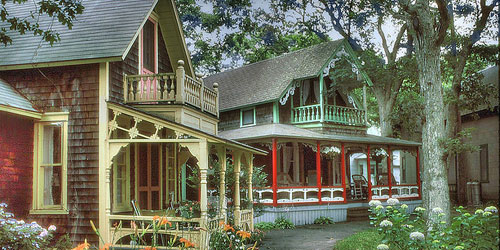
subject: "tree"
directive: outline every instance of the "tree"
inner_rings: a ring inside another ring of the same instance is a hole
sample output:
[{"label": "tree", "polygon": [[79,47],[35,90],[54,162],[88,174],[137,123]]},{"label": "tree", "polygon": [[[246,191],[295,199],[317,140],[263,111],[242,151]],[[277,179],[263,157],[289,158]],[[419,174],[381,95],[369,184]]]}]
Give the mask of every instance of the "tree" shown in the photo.
[{"label": "tree", "polygon": [[26,34],[26,32],[29,32],[36,36],[41,36],[44,41],[49,42],[52,46],[54,42],[60,41],[60,37],[58,32],[51,27],[44,27],[39,24],[38,21],[41,16],[46,15],[52,18],[57,18],[58,22],[70,29],[72,28],[73,22],[77,15],[83,13],[84,7],[80,1],[68,0],[51,0],[37,1],[34,5],[34,9],[30,12],[29,16],[15,16],[8,12],[15,9],[32,7],[32,5],[28,6],[27,0],[0,0],[0,19],[2,23],[0,23],[0,43],[2,43],[6,46],[12,43],[11,35],[8,30],[11,32],[17,32],[22,35]]}]

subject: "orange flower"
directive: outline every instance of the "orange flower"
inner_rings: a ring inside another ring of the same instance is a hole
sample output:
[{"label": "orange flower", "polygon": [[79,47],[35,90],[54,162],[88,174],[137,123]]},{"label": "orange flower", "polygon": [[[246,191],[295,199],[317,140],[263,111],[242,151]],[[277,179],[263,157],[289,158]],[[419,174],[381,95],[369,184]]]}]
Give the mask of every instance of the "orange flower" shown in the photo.
[{"label": "orange flower", "polygon": [[99,249],[102,250],[109,250],[109,247],[113,245],[109,243],[107,243],[101,248]]},{"label": "orange flower", "polygon": [[219,223],[219,226],[221,226],[225,224],[223,220],[222,219]]},{"label": "orange flower", "polygon": [[156,214],[153,218],[154,222],[156,220],[158,220],[161,218],[157,215]]},{"label": "orange flower", "polygon": [[187,248],[191,247],[195,247],[195,244],[184,238],[181,238],[179,241],[182,243],[184,243],[184,247]]},{"label": "orange flower", "polygon": [[72,249],[73,250],[88,250],[90,246],[90,244],[86,242],[88,241],[85,239],[84,243],[83,243]]},{"label": "orange flower", "polygon": [[233,227],[228,224],[224,225],[224,231],[226,231],[226,232],[230,230],[234,232],[235,231]]},{"label": "orange flower", "polygon": [[163,219],[161,220],[160,225],[163,225],[168,224],[171,228],[172,224],[172,223],[165,218],[161,218]]},{"label": "orange flower", "polygon": [[237,231],[237,233],[235,233],[244,239],[249,238],[251,237],[251,233],[243,231]]},{"label": "orange flower", "polygon": [[153,247],[146,247],[143,249],[139,249],[142,250],[157,250],[157,248]]}]

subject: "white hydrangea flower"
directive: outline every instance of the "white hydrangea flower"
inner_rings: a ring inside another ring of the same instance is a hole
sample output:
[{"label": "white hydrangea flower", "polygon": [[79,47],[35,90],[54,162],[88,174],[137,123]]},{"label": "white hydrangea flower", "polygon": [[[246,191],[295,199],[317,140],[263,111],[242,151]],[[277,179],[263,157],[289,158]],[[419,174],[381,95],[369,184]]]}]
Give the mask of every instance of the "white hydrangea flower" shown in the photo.
[{"label": "white hydrangea flower", "polygon": [[422,212],[426,211],[426,209],[422,207],[419,207],[415,208],[415,211],[418,212]]},{"label": "white hydrangea flower", "polygon": [[483,215],[485,216],[489,216],[493,214],[490,212],[484,212]]},{"label": "white hydrangea flower", "polygon": [[375,209],[378,210],[384,209],[383,208],[383,206],[381,205],[377,205]]},{"label": "white hydrangea flower", "polygon": [[498,209],[494,206],[488,206],[490,207],[486,207],[484,211],[487,212],[493,213],[497,213],[498,211]]},{"label": "white hydrangea flower", "polygon": [[425,238],[424,234],[420,232],[411,232],[409,236],[411,240],[415,240],[416,241],[418,240],[423,241]]},{"label": "white hydrangea flower", "polygon": [[399,204],[399,200],[395,198],[390,198],[387,200],[387,204],[393,206]]},{"label": "white hydrangea flower", "polygon": [[372,200],[369,202],[369,206],[371,207],[375,207],[382,204],[381,203],[379,200]]},{"label": "white hydrangea flower", "polygon": [[48,228],[49,231],[55,231],[56,230],[56,226],[54,225],[50,225]]},{"label": "white hydrangea flower", "polygon": [[485,212],[481,209],[477,209],[475,212],[475,214],[482,214]]},{"label": "white hydrangea flower", "polygon": [[404,204],[403,205],[402,203],[401,208],[406,209],[408,208],[408,205]]},{"label": "white hydrangea flower", "polygon": [[438,214],[440,214],[444,212],[441,208],[437,207],[436,207],[432,209],[432,212]]},{"label": "white hydrangea flower", "polygon": [[390,221],[388,220],[384,220],[380,223],[380,227],[392,227],[393,225],[394,224]]},{"label": "white hydrangea flower", "polygon": [[377,250],[388,250],[389,248],[389,246],[385,244],[380,244],[377,246]]}]

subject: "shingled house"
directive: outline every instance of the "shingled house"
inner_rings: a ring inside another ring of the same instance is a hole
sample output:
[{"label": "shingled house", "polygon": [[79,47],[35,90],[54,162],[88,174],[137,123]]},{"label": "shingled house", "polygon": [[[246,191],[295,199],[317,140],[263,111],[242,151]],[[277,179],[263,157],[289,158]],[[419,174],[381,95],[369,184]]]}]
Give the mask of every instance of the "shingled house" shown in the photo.
[{"label": "shingled house", "polygon": [[348,208],[366,207],[369,200],[376,199],[385,200],[393,196],[405,201],[412,209],[420,202],[419,143],[367,134],[366,88],[372,84],[366,74],[360,70],[361,66],[346,40],[328,42],[206,77],[203,82],[210,85],[218,82],[220,93],[220,111],[219,136],[239,141],[270,152],[267,156],[256,156],[255,164],[264,165],[269,181],[265,187],[257,187],[256,192],[258,201],[268,206],[256,221],[271,221],[280,216],[286,216],[296,224],[309,224],[320,215],[332,217],[336,221],[346,221]]},{"label": "shingled house", "polygon": [[[115,233],[114,242],[127,242],[119,239],[133,233],[131,220],[151,221],[154,215],[165,215],[167,209],[182,200],[191,199],[199,202],[201,214],[189,220],[169,214],[169,219],[176,227],[163,233],[187,238],[202,249],[207,248],[207,229],[217,227],[219,219],[225,219],[226,199],[219,199],[217,215],[213,218],[207,217],[207,174],[209,158],[224,159],[232,156],[237,180],[242,167],[252,168],[253,154],[264,154],[261,150],[218,136],[219,93],[217,88],[206,88],[194,72],[186,46],[174,0],[153,0],[101,1],[82,1],[86,11],[75,20],[73,28],[69,30],[55,22],[53,28],[60,32],[61,41],[51,46],[40,41],[39,37],[9,33],[14,43],[0,50],[0,178],[0,202],[8,202],[8,210],[29,221],[35,220],[45,226],[56,224],[58,234],[68,233],[73,243],[82,243],[86,239],[97,244],[97,237],[91,228],[89,220],[96,222],[105,241],[111,242],[116,222],[122,221],[124,226]],[[240,208],[238,191],[233,199],[235,224],[252,229],[252,208]],[[185,182],[187,162],[200,170],[199,189],[189,189]],[[28,16],[33,5],[6,4],[8,11],[17,16]],[[42,17],[39,21],[42,28],[52,24],[52,19]],[[223,176],[226,162],[221,160]],[[222,181],[221,189],[226,188]]]}]

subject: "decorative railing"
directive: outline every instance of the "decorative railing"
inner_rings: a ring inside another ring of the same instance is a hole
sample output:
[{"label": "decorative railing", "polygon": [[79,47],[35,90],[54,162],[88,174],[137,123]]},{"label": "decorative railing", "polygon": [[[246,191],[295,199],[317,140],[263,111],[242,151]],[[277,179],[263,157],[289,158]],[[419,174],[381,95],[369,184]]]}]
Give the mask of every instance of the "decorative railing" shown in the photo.
[{"label": "decorative railing", "polygon": [[194,78],[185,74],[184,67],[184,63],[181,59],[178,63],[179,65],[175,73],[144,74],[142,75],[125,75],[123,84],[124,94],[124,103],[139,103],[158,102],[183,104],[185,103],[200,109],[205,112],[218,116],[218,85],[214,82],[214,90],[204,86],[201,78]]},{"label": "decorative railing", "polygon": [[391,193],[392,197],[397,198],[404,198],[417,197],[419,196],[419,192],[418,191],[419,187],[416,185],[394,185],[396,186],[392,186]]},{"label": "decorative railing", "polygon": [[258,188],[260,189],[255,189],[255,192],[257,192],[257,196],[255,200],[262,203],[272,203],[273,201],[273,190],[270,188]]},{"label": "decorative railing", "polygon": [[321,200],[324,201],[344,201],[343,195],[344,189],[341,187],[322,187],[321,190]]},{"label": "decorative railing", "polygon": [[365,111],[366,110],[362,110],[353,108],[337,106],[329,105],[324,105],[324,114],[321,113],[321,108],[320,104],[315,104],[317,105],[312,105],[296,107],[292,109],[292,117],[291,119],[293,124],[297,124],[313,122],[323,121],[336,123],[341,124],[357,126],[366,126]]},{"label": "decorative railing", "polygon": [[390,198],[389,195],[389,186],[373,186],[371,190],[372,192],[372,199],[386,199]]},{"label": "decorative railing", "polygon": [[337,106],[329,105],[325,105],[325,121],[332,122],[349,125],[362,126],[366,126],[365,114],[365,110],[362,110],[353,108]]},{"label": "decorative railing", "polygon": [[[310,203],[319,202],[318,197],[318,187],[278,187],[277,192],[277,203],[280,204],[303,203]],[[343,193],[344,189],[341,187],[321,187],[321,201],[329,202],[332,201],[344,201],[343,197]],[[257,194],[256,201],[267,204],[273,203],[273,197],[272,199],[273,191],[271,188],[264,188],[260,189],[256,189]]]},{"label": "decorative railing", "polygon": [[252,228],[250,228],[253,220],[253,214],[251,209],[245,209],[240,211],[241,215],[240,226],[245,230],[252,230]]}]

